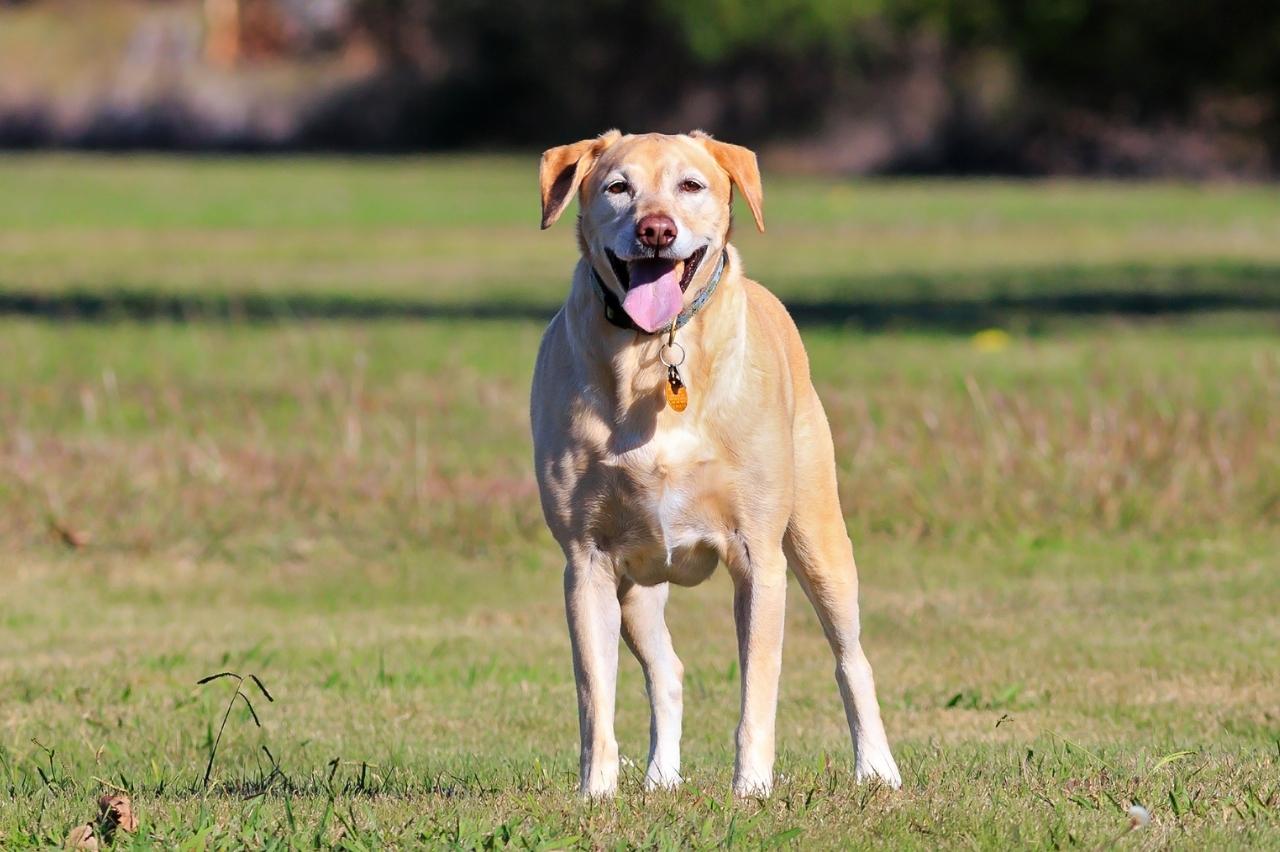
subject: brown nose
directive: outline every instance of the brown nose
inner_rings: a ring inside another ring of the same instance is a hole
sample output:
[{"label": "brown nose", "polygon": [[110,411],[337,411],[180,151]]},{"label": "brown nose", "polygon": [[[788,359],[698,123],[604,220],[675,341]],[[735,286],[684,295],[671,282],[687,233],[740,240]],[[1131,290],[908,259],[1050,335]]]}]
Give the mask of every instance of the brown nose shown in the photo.
[{"label": "brown nose", "polygon": [[671,245],[677,237],[677,228],[670,216],[657,214],[644,216],[636,225],[636,238],[644,245],[656,249],[665,248]]}]

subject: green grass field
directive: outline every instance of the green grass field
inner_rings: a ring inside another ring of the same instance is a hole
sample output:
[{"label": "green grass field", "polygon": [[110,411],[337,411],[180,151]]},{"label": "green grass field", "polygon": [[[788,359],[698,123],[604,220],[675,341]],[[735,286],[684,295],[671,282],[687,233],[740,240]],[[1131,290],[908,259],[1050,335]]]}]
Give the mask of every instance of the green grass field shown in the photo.
[{"label": "green grass field", "polygon": [[[740,233],[748,269],[795,307],[836,436],[843,503],[861,568],[865,638],[905,788],[857,787],[829,652],[803,595],[791,594],[778,728],[780,784],[768,802],[734,802],[729,791],[738,692],[729,580],[674,592],[668,617],[686,669],[685,788],[671,795],[641,792],[649,719],[638,667],[624,651],[618,713],[625,778],[617,801],[587,805],[576,798],[577,724],[556,546],[543,528],[531,469],[525,396],[542,322],[563,292],[574,256],[571,227],[538,232],[533,160],[167,160],[42,156],[0,158],[0,848],[56,846],[112,786],[129,791],[142,826],[115,848],[343,847],[587,848],[791,845],[800,848],[1280,847],[1280,196],[1273,189],[1087,184],[841,182],[765,177],[769,234]],[[241,703],[230,713],[207,789],[202,780],[233,682],[195,683],[224,669],[261,677],[274,703],[247,685],[261,728]],[[1132,803],[1150,809],[1151,825],[1128,832]]]}]

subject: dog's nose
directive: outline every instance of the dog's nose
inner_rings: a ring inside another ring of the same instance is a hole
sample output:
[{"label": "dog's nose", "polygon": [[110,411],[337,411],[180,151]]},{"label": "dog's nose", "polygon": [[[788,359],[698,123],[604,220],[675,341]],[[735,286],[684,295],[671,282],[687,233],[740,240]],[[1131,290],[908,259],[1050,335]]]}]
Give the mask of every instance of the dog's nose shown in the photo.
[{"label": "dog's nose", "polygon": [[644,216],[636,225],[636,238],[644,245],[656,249],[665,248],[671,245],[677,237],[678,232],[675,223],[669,216],[658,214]]}]

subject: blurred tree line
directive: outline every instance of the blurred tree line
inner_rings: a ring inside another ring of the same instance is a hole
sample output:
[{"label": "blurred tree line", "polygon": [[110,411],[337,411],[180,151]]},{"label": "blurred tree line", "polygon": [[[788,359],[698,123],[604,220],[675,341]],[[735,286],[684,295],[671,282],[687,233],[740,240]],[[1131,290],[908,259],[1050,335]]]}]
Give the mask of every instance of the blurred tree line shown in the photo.
[{"label": "blurred tree line", "polygon": [[[471,147],[534,147],[595,134],[606,128],[684,130],[697,127],[765,149],[777,164],[840,171],[1162,174],[1188,176],[1273,175],[1280,171],[1280,5],[1276,0],[778,0],[565,0],[112,0],[0,0],[0,53],[4,50],[4,9],[46,7],[69,27],[65,7],[80,1],[84,20],[104,21],[107,7],[140,19],[118,75],[95,69],[58,107],[45,106],[39,97],[14,100],[5,120],[5,87],[0,86],[0,143],[145,146],[407,150]],[[14,93],[29,64],[7,68],[0,54],[0,77]],[[289,64],[290,75],[263,72],[268,63]],[[192,28],[204,38],[203,50],[190,50]]]},{"label": "blurred tree line", "polygon": [[429,145],[542,144],[592,134],[606,127],[680,129],[703,125],[750,144],[776,143],[794,158],[841,168],[971,171],[1193,171],[1270,171],[1276,168],[1280,90],[1280,4],[1263,0],[816,0],[654,0],[643,6],[621,0],[360,0],[356,19],[373,35],[390,70],[371,109],[405,97],[401,135]]}]

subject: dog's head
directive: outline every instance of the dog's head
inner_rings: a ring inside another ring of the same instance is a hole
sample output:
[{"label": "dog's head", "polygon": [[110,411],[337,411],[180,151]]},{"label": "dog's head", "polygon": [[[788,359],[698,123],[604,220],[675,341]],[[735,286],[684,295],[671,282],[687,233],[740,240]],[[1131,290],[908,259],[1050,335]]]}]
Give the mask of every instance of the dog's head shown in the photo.
[{"label": "dog's head", "polygon": [[666,327],[711,277],[730,234],[732,185],[736,185],[744,196],[758,228],[763,231],[761,181],[754,153],[743,147],[720,142],[701,132],[684,135],[626,135],[611,130],[600,137],[550,149],[542,155],[540,170],[543,229],[556,222],[576,191],[580,196],[579,238],[584,254],[636,324],[652,333]]}]

